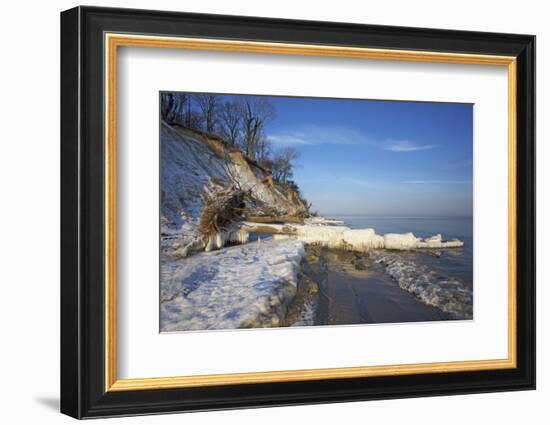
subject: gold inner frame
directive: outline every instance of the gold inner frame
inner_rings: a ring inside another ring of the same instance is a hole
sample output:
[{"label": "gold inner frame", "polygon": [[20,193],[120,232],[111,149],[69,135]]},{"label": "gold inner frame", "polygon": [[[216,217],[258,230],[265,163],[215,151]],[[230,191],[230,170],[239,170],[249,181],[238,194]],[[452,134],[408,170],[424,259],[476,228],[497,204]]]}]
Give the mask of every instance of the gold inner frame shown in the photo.
[{"label": "gold inner frame", "polygon": [[[105,196],[105,367],[105,391],[122,391],[262,383],[364,377],[491,370],[515,368],[517,363],[516,354],[516,278],[516,254],[517,250],[516,213],[516,57],[504,56],[347,47],[226,40],[151,36],[106,33],[104,41],[105,51]],[[117,200],[116,191],[116,148],[117,50],[119,46],[239,52],[270,54],[314,56],[460,64],[505,66],[508,73],[508,356],[504,359],[463,361],[352,367],[223,374],[123,379],[117,379],[116,269],[117,261],[116,222]]]}]

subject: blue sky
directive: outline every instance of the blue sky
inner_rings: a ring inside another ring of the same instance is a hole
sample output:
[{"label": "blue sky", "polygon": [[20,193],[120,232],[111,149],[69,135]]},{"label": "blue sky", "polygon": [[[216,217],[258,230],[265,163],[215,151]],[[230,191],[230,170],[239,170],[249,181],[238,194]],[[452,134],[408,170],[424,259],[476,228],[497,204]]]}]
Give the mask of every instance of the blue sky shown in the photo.
[{"label": "blue sky", "polygon": [[295,180],[306,197],[321,214],[449,215],[472,216],[473,104],[463,104],[284,97],[270,97],[276,109],[277,116],[265,129],[274,149],[291,146],[298,150],[300,167],[295,170]]}]

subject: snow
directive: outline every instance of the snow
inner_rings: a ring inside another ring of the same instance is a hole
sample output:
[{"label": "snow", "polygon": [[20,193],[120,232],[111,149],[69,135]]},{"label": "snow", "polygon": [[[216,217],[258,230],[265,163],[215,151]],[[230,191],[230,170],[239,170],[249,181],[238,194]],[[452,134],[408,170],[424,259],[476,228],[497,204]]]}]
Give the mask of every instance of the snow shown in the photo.
[{"label": "snow", "polygon": [[414,234],[409,232],[404,234],[398,234],[392,233],[384,235],[384,247],[388,249],[405,250],[412,249],[416,247],[418,240],[414,235]]},{"label": "snow", "polygon": [[[203,197],[214,190],[223,182],[227,181],[227,173],[224,160],[209,150],[202,142],[191,137],[185,138],[169,125],[162,123],[161,128],[161,225],[161,232],[163,236],[170,236],[181,244],[186,245],[195,237],[200,213],[203,207]],[[163,249],[169,248],[167,242],[171,239],[163,237]]]},{"label": "snow", "polygon": [[[218,142],[203,140],[201,137],[179,127],[173,127],[162,121],[161,126],[161,220],[162,251],[166,253],[177,252],[179,256],[185,256],[189,250],[184,248],[197,239],[197,228],[201,212],[204,206],[204,199],[214,191],[223,187],[237,186],[244,190],[250,189],[253,197],[259,202],[283,214],[293,214],[296,208],[278,188],[266,181],[266,173],[253,165],[239,152],[227,152]],[[226,242],[244,238],[243,234],[220,234],[206,243],[210,250],[220,248]]]},{"label": "snow", "polygon": [[279,326],[285,315],[288,305],[296,294],[298,273],[300,262],[305,253],[303,243],[295,240],[270,240],[230,247],[219,251],[207,252],[177,261],[168,261],[162,265],[161,288],[161,331],[166,332],[176,331]]},{"label": "snow", "polygon": [[313,326],[315,323],[315,319],[317,306],[310,297],[305,303],[296,322],[295,322],[289,326],[294,327]]}]

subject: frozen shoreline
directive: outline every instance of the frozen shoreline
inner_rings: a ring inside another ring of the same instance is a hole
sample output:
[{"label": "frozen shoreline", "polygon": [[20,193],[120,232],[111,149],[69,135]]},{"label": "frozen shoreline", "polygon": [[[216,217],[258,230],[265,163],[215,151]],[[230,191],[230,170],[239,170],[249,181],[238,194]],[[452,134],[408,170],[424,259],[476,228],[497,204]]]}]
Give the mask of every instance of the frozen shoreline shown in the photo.
[{"label": "frozen shoreline", "polygon": [[401,288],[386,271],[372,260],[369,255],[343,250],[336,250],[309,245],[306,249],[308,263],[304,265],[307,273],[318,281],[319,285],[317,308],[313,325],[336,325],[438,321],[452,319],[451,315],[447,314],[434,306],[428,305],[420,300],[412,293]]},{"label": "frozen shoreline", "polygon": [[[289,223],[279,224],[243,222],[233,233],[219,234],[217,239],[208,241],[199,252],[186,258],[175,256],[165,256],[162,266],[161,293],[161,332],[215,329],[231,329],[257,327],[301,326],[314,324],[315,312],[311,305],[304,305],[304,310],[296,324],[288,323],[287,311],[290,304],[296,301],[298,278],[305,245],[352,251],[369,255],[372,260],[384,266],[386,274],[397,282],[401,289],[412,294],[423,304],[435,307],[457,318],[472,319],[472,294],[453,279],[438,279],[433,282],[427,277],[434,274],[421,265],[399,261],[398,251],[432,248],[459,247],[464,244],[456,239],[445,243],[439,235],[423,239],[415,237],[412,233],[377,235],[374,229],[352,229],[345,226],[344,222],[317,217],[305,220],[304,225]],[[272,237],[259,242],[249,242],[249,233],[269,233]],[[240,244],[224,248],[227,242]]]},{"label": "frozen shoreline", "polygon": [[[288,325],[297,317],[297,307],[303,297],[301,274],[297,277],[304,251],[304,245],[353,252],[366,258],[367,253],[376,253],[383,248],[405,252],[426,249],[460,248],[464,243],[458,240],[444,241],[440,234],[421,239],[412,233],[398,233],[377,234],[373,228],[350,228],[344,221],[321,217],[309,217],[299,193],[273,181],[272,173],[236,150],[227,148],[219,140],[161,122],[162,159],[161,192],[161,331],[195,330]],[[235,187],[247,193],[246,213],[236,214],[229,222],[219,223],[214,220],[211,232],[198,229],[209,200],[219,192]],[[313,306],[298,317],[298,323],[311,323],[314,315]],[[394,273],[401,287],[410,292],[415,285],[405,285],[407,279]],[[249,241],[257,237],[266,238],[267,234],[272,237],[259,243]],[[386,272],[391,275],[397,264],[394,260]],[[432,286],[420,285],[431,291]]]},{"label": "frozen shoreline", "polygon": [[391,232],[380,236],[373,228],[354,229],[341,225],[333,225],[338,221],[317,218],[317,222],[307,222],[303,225],[290,223],[279,224],[243,222],[239,230],[240,233],[264,233],[273,234],[276,239],[294,239],[302,241],[308,244],[315,244],[329,248],[334,248],[362,252],[367,252],[372,249],[408,250],[417,249],[435,249],[460,248],[465,244],[457,239],[444,241],[440,233],[427,238],[418,238],[411,232],[399,234]]}]

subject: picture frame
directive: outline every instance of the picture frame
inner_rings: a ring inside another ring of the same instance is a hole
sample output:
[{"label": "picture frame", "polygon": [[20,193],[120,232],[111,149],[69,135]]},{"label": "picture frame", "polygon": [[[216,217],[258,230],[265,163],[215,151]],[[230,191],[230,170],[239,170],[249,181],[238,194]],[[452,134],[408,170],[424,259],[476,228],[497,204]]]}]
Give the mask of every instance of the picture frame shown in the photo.
[{"label": "picture frame", "polygon": [[[535,389],[535,37],[530,35],[506,34],[212,15],[81,6],[61,13],[61,412],[76,418],[83,418],[305,404]],[[117,183],[117,84],[117,51],[123,46],[284,55],[291,57],[322,57],[409,62],[499,66],[508,69],[508,210],[502,213],[508,215],[508,356],[502,359],[470,360],[357,367],[326,368],[125,379],[117,378]]]}]

